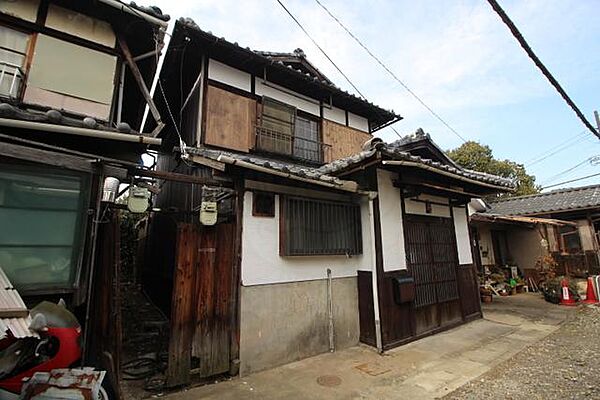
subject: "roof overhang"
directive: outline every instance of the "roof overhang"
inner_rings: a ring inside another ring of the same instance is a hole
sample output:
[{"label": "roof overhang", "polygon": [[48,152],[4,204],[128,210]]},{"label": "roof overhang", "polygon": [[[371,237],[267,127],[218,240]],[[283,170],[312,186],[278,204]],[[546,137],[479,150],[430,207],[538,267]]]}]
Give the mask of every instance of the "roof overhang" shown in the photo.
[{"label": "roof overhang", "polygon": [[487,223],[506,223],[531,226],[532,225],[541,225],[564,226],[577,226],[577,224],[573,222],[556,219],[546,218],[541,218],[521,216],[512,216],[476,213],[470,216],[471,221]]}]

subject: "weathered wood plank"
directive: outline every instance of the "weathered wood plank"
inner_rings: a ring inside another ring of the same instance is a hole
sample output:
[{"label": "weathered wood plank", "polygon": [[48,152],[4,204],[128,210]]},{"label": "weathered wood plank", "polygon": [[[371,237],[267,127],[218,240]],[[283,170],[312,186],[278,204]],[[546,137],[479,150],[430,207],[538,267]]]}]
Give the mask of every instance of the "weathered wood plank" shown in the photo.
[{"label": "weathered wood plank", "polygon": [[171,325],[171,332],[169,345],[168,364],[166,376],[166,386],[171,387],[183,385],[190,382],[191,357],[192,341],[196,316],[194,305],[197,301],[195,280],[196,274],[197,232],[193,224],[182,224],[178,225],[175,271],[172,300]]}]

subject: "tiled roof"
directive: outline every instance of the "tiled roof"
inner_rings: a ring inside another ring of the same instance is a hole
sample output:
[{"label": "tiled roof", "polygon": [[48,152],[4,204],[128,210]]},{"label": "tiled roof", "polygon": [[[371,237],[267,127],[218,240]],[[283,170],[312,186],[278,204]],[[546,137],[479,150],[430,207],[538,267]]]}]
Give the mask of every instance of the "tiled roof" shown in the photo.
[{"label": "tiled roof", "polygon": [[[274,61],[280,61],[285,65],[293,68],[296,66],[300,66],[305,69],[304,73],[308,73],[312,77],[332,84],[332,81],[329,79],[308,60],[303,50],[297,47],[292,53],[282,52],[263,51],[255,50],[255,53],[268,58]],[[294,68],[297,70],[300,68]]]},{"label": "tiled roof", "polygon": [[301,79],[305,81],[305,83],[318,85],[322,89],[343,97],[359,102],[375,111],[383,120],[389,121],[402,119],[403,118],[392,110],[387,110],[365,99],[340,88],[326,78],[322,79],[315,75],[295,68],[291,65],[287,65],[283,61],[272,58],[274,54],[283,54],[273,52],[255,51],[248,47],[243,47],[236,42],[229,42],[223,37],[218,37],[211,32],[202,30],[198,24],[191,18],[179,18],[176,24],[192,30],[216,43],[244,53],[244,55],[251,57],[265,65],[270,65],[275,67],[282,71],[292,73],[293,77]]},{"label": "tiled roof", "polygon": [[335,185],[341,186],[346,182],[323,172],[320,168],[312,167],[293,162],[285,161],[261,155],[249,154],[199,147],[201,148],[187,148],[186,151],[191,154],[208,158],[213,160],[218,161],[220,156],[225,156],[261,167],[267,168],[271,170],[288,174],[298,177],[327,183]]},{"label": "tiled roof", "polygon": [[536,214],[568,211],[596,207],[600,207],[600,185],[593,185],[575,188],[560,189],[549,192],[533,195],[514,197],[503,199],[490,203],[491,210],[487,211],[490,213],[504,215],[521,215]]},{"label": "tiled roof", "polygon": [[334,161],[319,168],[322,173],[331,174],[335,174],[351,167],[371,157],[378,152],[390,159],[401,161],[408,161],[430,167],[434,170],[444,171],[458,176],[468,178],[477,181],[511,189],[514,188],[514,184],[511,180],[497,176],[485,173],[462,168],[457,166],[453,166],[414,155],[402,150],[396,146],[383,143],[377,143],[373,148],[363,151],[351,156]]}]

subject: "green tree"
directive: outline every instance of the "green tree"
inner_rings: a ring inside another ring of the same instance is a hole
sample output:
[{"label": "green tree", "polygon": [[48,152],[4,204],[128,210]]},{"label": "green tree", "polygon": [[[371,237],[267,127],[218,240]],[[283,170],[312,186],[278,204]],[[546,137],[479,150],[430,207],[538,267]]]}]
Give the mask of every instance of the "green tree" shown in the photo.
[{"label": "green tree", "polygon": [[491,148],[474,141],[469,141],[455,149],[447,151],[449,157],[462,167],[478,171],[492,174],[511,179],[517,186],[515,193],[508,193],[500,196],[518,196],[539,193],[542,187],[535,184],[535,176],[528,174],[524,166],[508,159],[500,160],[494,158]]}]

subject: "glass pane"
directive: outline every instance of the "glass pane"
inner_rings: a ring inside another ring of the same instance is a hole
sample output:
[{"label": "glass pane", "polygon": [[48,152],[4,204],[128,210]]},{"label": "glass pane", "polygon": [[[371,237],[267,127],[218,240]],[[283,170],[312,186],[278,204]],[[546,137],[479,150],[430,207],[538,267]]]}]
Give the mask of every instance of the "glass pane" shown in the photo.
[{"label": "glass pane", "polygon": [[0,264],[17,289],[60,287],[69,287],[72,281],[82,239],[80,231],[84,191],[81,177],[53,173],[51,169],[45,168],[17,167],[0,164]]},{"label": "glass pane", "polygon": [[296,119],[296,123],[294,137],[294,155],[297,157],[308,160],[317,161],[317,162],[321,160],[321,156],[320,147],[318,142],[319,136],[318,125],[317,121],[312,120],[298,116]]},{"label": "glass pane", "polygon": [[5,245],[56,245],[71,246],[73,242],[78,216],[76,211],[57,211],[37,210],[14,208],[5,208],[0,206],[0,221],[2,221],[2,229],[0,229],[0,246]]},{"label": "glass pane", "polygon": [[64,286],[68,285],[71,281],[72,267],[75,264],[72,259],[73,252],[71,247],[8,247],[0,246],[0,264],[13,284],[18,289],[31,286],[40,287],[51,285]]},{"label": "glass pane", "polygon": [[70,176],[40,173],[35,175],[16,172],[4,171],[0,171],[0,206],[5,206],[25,208],[37,208],[67,210],[77,210],[78,206],[81,187],[80,178],[75,176]]}]

